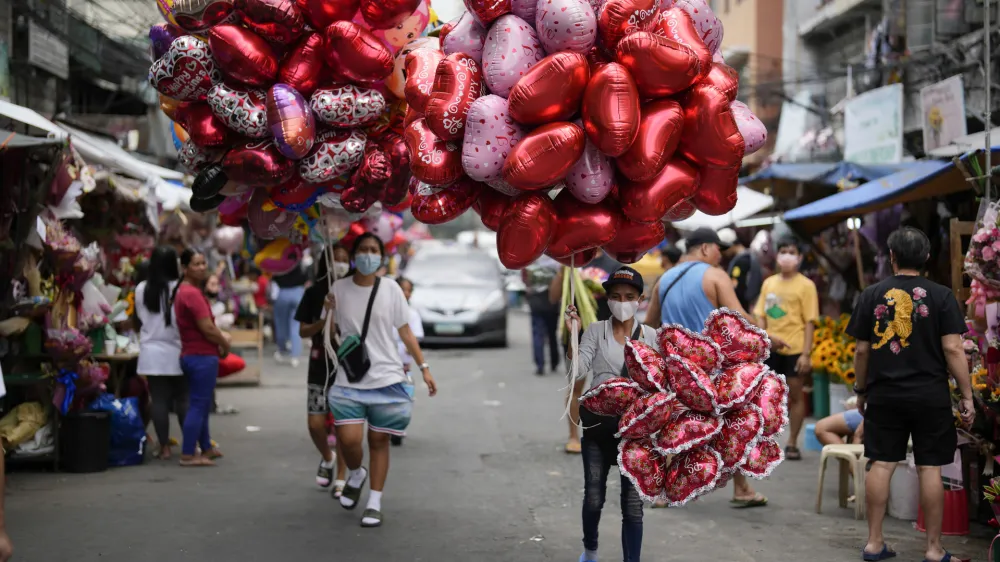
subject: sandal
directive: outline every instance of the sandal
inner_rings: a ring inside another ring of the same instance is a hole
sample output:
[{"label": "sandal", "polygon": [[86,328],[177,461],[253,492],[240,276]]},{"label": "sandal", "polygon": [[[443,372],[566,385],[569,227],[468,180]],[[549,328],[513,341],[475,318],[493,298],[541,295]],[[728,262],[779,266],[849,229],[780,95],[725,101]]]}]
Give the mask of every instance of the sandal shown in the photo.
[{"label": "sandal", "polygon": [[785,460],[790,460],[795,461],[802,460],[802,456],[800,451],[797,447],[793,446],[787,446],[785,449]]},{"label": "sandal", "polygon": [[211,460],[219,459],[224,457],[224,454],[217,448],[214,447],[208,451],[201,453],[206,457]]},{"label": "sandal", "polygon": [[568,454],[581,454],[582,448],[580,441],[576,440],[570,440],[565,446],[565,452]]},{"label": "sandal", "polygon": [[762,507],[767,505],[768,499],[758,492],[753,498],[747,499],[738,499],[734,498],[730,502],[733,508],[743,509],[747,508]]},{"label": "sandal", "polygon": [[877,553],[871,553],[866,551],[862,547],[862,560],[874,562],[884,560],[895,557],[897,555],[895,551],[890,550],[888,546],[884,544],[882,550]]},{"label": "sandal", "polygon": [[180,467],[211,467],[218,466],[213,461],[207,458],[201,457],[193,457],[195,458],[186,459],[182,458],[179,462]]},{"label": "sandal", "polygon": [[382,524],[382,513],[377,510],[368,508],[364,512],[361,521],[361,527],[368,528],[380,527]]},{"label": "sandal", "polygon": [[332,498],[339,500],[342,495],[343,495],[343,491],[345,486],[344,484],[335,484],[331,492]]},{"label": "sandal", "polygon": [[[346,509],[351,510],[356,508],[360,500],[363,488],[368,478],[369,474],[368,469],[365,467],[365,474],[364,478],[359,486],[355,487],[345,484],[340,497],[340,505]],[[353,502],[349,505],[344,503],[345,499]]]}]

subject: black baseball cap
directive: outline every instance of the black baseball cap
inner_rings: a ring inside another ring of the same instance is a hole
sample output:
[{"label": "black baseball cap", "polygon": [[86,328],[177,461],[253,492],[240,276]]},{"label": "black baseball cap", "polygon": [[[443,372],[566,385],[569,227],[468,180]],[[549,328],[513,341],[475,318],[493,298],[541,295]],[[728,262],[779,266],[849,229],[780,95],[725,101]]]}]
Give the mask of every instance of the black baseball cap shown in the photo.
[{"label": "black baseball cap", "polygon": [[731,245],[722,241],[716,231],[710,228],[704,227],[695,230],[688,235],[685,239],[686,243],[686,247],[689,251],[698,246],[709,243],[717,245],[720,249],[725,250],[731,247]]},{"label": "black baseball cap", "polygon": [[642,276],[633,268],[627,266],[623,266],[610,274],[608,278],[602,285],[606,293],[613,285],[628,285],[637,289],[641,295],[644,290],[644,282]]}]

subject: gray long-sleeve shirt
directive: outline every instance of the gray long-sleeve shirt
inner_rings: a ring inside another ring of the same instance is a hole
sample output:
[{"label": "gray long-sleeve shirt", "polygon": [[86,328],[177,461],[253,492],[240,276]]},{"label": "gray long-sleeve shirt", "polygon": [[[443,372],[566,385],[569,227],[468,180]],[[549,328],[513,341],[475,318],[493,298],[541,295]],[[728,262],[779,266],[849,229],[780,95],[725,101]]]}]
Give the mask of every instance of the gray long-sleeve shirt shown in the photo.
[{"label": "gray long-sleeve shirt", "polygon": [[[578,378],[585,378],[588,373],[592,374],[590,388],[600,384],[610,378],[621,376],[624,365],[624,346],[616,341],[613,336],[611,320],[597,321],[590,325],[584,333],[579,348],[579,369]],[[648,326],[642,326],[641,341],[659,350],[655,329]]]}]

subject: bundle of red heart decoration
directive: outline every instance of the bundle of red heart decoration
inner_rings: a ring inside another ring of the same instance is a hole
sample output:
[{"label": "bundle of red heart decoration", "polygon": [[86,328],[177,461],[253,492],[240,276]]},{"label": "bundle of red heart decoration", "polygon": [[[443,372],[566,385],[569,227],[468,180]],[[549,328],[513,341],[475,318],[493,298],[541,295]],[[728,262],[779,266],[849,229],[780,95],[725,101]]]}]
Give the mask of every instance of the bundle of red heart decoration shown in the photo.
[{"label": "bundle of red heart decoration", "polygon": [[788,388],[784,376],[771,372],[763,363],[770,353],[770,341],[764,331],[748,323],[742,316],[723,307],[712,314],[699,334],[675,325],[665,325],[657,333],[660,352],[639,340],[628,340],[624,353],[629,378],[613,378],[589,390],[581,399],[582,405],[598,415],[620,416],[618,466],[647,501],[665,500],[672,506],[680,506],[727,483],[736,472],[762,480],[785,458],[775,437],[788,422],[787,404]]},{"label": "bundle of red heart decoration", "polygon": [[148,80],[160,94],[161,109],[181,127],[178,150],[181,162],[195,177],[191,209],[202,212],[219,208],[224,224],[245,225],[261,240],[289,238],[305,242],[293,230],[303,213],[319,200],[336,207],[341,218],[357,218],[379,201],[386,210],[408,210],[409,154],[402,137],[405,112],[403,62],[410,51],[420,47],[438,48],[438,38],[421,37],[429,20],[429,0],[157,0],[166,21],[150,28],[152,63]]},{"label": "bundle of red heart decoration", "polygon": [[433,224],[453,219],[471,207],[480,213],[485,226],[498,232],[499,256],[508,268],[523,268],[545,253],[561,262],[582,265],[592,259],[599,247],[623,263],[635,262],[664,239],[663,221],[686,219],[697,209],[716,216],[730,211],[736,203],[737,177],[743,157],[760,148],[766,139],[766,128],[736,97],[739,76],[718,55],[723,29],[705,0],[464,0],[469,11],[441,30],[441,50],[422,48],[407,55],[405,95],[409,106],[405,136],[414,178],[414,217]]}]

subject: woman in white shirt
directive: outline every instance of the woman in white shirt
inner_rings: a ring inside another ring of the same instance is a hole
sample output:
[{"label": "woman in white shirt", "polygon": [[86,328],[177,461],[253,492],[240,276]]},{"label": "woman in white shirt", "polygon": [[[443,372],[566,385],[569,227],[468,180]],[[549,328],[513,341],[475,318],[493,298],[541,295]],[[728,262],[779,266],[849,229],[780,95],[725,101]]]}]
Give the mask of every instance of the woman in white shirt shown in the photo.
[{"label": "woman in white shirt", "polygon": [[140,323],[139,351],[137,374],[147,377],[152,400],[152,420],[160,447],[159,457],[165,460],[171,457],[169,430],[169,413],[172,408],[177,415],[179,424],[183,425],[188,403],[187,385],[180,366],[181,340],[173,314],[171,298],[179,280],[178,258],[175,250],[168,246],[160,246],[154,250],[149,261],[148,278],[137,286],[135,292],[135,314]]},{"label": "woman in white shirt", "polygon": [[[397,333],[397,346],[399,355],[403,364],[403,369],[407,379],[406,388],[412,399],[414,393],[414,386],[412,377],[413,359],[407,351],[405,343],[401,340]],[[418,311],[412,307],[409,307],[409,327],[418,341],[422,340],[424,336],[422,321]],[[413,283],[408,279],[400,277],[397,281],[406,299],[409,304],[414,287]],[[398,446],[402,445],[403,436],[391,435],[391,445]]]},{"label": "woman in white shirt", "polygon": [[[588,372],[592,373],[591,388],[610,378],[622,376],[627,372],[624,363],[626,339],[638,339],[658,349],[654,328],[642,325],[634,318],[644,291],[644,283],[640,273],[629,267],[622,267],[610,274],[603,284],[613,318],[591,324],[583,334],[579,348],[579,378],[585,377]],[[579,562],[597,562],[598,526],[607,489],[607,477],[611,467],[616,465],[619,439],[615,437],[619,424],[618,418],[597,415],[581,406],[580,421],[583,426],[582,455],[584,470],[583,535],[584,551]],[[641,498],[629,479],[621,475],[622,540],[624,562],[640,562],[643,529],[643,507]],[[570,319],[580,320],[575,307],[571,305],[567,312]]]},{"label": "woman in white shirt", "polygon": [[[385,258],[385,249],[382,241],[372,233],[364,233],[355,240],[351,254],[355,267],[353,275],[335,282],[326,305],[332,310],[336,327],[342,339],[366,334],[363,343],[371,365],[359,380],[349,380],[344,359],[328,394],[330,409],[336,421],[337,439],[349,470],[347,481],[339,500],[345,509],[355,509],[370,471],[362,466],[366,422],[371,469],[371,492],[361,520],[362,527],[378,527],[382,524],[381,498],[389,467],[390,435],[404,435],[410,420],[412,400],[405,386],[407,379],[396,345],[396,334],[403,341],[409,353],[419,365],[431,396],[436,395],[436,385],[416,338],[409,325],[409,308],[402,290],[393,279],[376,275]],[[372,303],[368,328],[363,330],[370,302]]]}]

